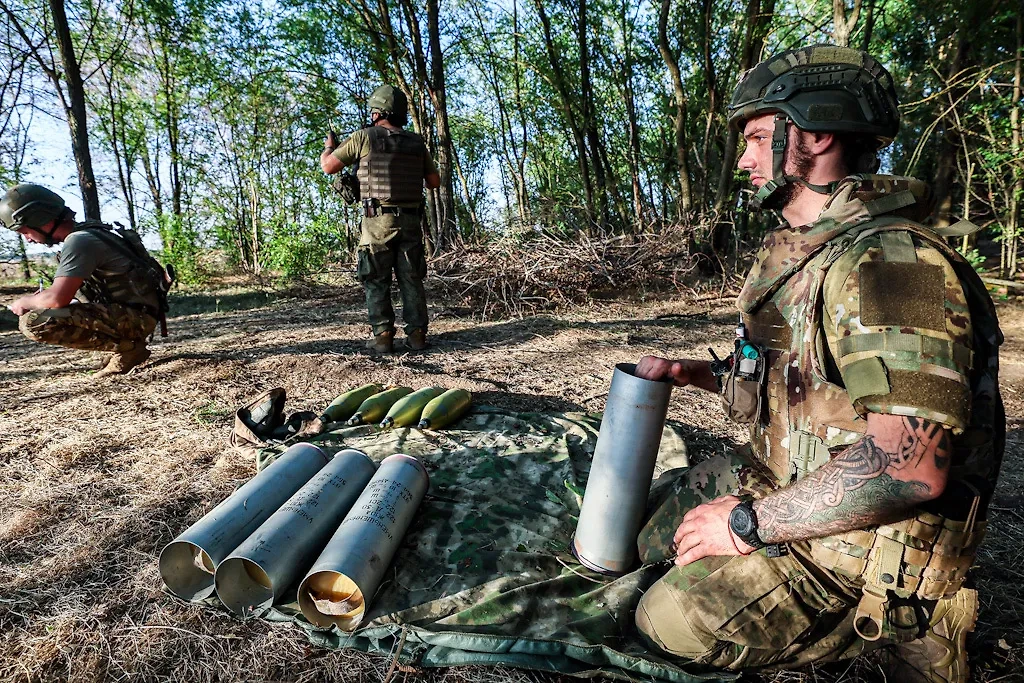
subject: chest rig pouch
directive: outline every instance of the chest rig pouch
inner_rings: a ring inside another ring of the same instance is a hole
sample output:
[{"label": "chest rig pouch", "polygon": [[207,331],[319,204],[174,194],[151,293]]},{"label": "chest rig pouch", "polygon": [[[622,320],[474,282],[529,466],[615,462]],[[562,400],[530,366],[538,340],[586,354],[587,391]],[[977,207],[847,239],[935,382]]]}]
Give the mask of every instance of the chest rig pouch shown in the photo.
[{"label": "chest rig pouch", "polygon": [[724,411],[730,420],[738,424],[750,424],[760,419],[762,415],[768,359],[764,348],[747,340],[746,328],[741,320],[737,328],[737,335],[733,352],[726,360],[721,360],[709,349],[713,357],[712,372],[718,377],[721,388],[721,400]]}]

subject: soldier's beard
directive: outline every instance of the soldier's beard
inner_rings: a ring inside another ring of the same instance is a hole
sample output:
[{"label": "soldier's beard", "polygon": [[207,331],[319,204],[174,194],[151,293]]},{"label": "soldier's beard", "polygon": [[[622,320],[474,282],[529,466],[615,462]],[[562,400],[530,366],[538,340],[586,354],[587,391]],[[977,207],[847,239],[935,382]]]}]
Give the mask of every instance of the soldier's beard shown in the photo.
[{"label": "soldier's beard", "polygon": [[[795,141],[795,145],[787,145],[787,175],[807,180],[814,165],[814,158],[802,136],[798,136]],[[786,208],[793,203],[801,191],[812,191],[795,182],[791,181],[781,188],[777,206],[780,210]]]}]

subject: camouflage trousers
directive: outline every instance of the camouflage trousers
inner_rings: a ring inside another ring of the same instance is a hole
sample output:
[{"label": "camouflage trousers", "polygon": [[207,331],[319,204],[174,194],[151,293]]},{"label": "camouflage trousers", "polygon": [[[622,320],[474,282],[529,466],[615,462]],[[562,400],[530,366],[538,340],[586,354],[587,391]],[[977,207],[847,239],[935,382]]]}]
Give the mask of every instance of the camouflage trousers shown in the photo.
[{"label": "camouflage trousers", "polygon": [[[640,632],[663,652],[716,669],[732,670],[793,667],[813,662],[826,662],[853,657],[867,649],[853,629],[853,616],[862,592],[848,580],[813,563],[807,543],[789,543],[789,555],[770,559],[763,549],[747,556],[705,558],[680,568],[674,566],[645,592],[637,609],[636,622]],[[642,561],[649,564],[674,558],[671,546],[674,533],[687,510],[726,494],[760,497],[775,488],[769,473],[744,452],[714,457],[686,471],[673,485],[665,487],[661,502],[637,539]]]},{"label": "camouflage trousers", "polygon": [[392,271],[396,277],[402,301],[402,313],[406,335],[417,328],[426,332],[428,320],[426,297],[423,283],[427,268],[418,216],[409,218],[415,218],[415,225],[404,225],[398,234],[384,245],[365,247],[359,247],[357,275],[365,290],[369,322],[375,335],[394,329],[395,317],[391,299]]},{"label": "camouflage trousers", "polygon": [[19,317],[19,329],[29,340],[83,350],[118,352],[132,350],[154,332],[158,320],[145,312],[118,304],[75,303],[63,308],[32,310]]}]

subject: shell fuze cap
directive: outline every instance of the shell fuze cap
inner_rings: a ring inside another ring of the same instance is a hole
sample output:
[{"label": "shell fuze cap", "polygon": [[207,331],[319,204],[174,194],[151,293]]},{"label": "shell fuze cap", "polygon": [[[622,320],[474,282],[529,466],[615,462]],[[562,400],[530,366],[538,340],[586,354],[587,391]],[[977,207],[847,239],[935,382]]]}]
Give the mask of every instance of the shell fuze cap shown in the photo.
[{"label": "shell fuze cap", "polygon": [[15,231],[25,227],[37,229],[62,216],[66,210],[66,204],[61,196],[40,185],[26,183],[13,186],[0,200],[0,220],[6,228]]},{"label": "shell fuze cap", "polygon": [[400,90],[390,85],[383,85],[374,90],[370,96],[367,103],[370,110],[376,110],[386,114],[395,114],[401,116],[406,116],[408,108],[408,102],[404,93]]},{"label": "shell fuze cap", "polygon": [[770,207],[766,202],[787,182],[795,180],[817,192],[832,193],[830,186],[813,186],[798,178],[786,176],[782,173],[786,140],[785,125],[791,121],[802,130],[825,133],[849,133],[874,142],[874,152],[888,145],[899,131],[898,101],[891,75],[879,62],[863,51],[830,45],[814,45],[781,53],[764,61],[743,75],[728,106],[728,123],[739,131],[751,117],[771,113],[776,114],[773,141],[773,178],[760,189],[753,202],[754,207]]}]

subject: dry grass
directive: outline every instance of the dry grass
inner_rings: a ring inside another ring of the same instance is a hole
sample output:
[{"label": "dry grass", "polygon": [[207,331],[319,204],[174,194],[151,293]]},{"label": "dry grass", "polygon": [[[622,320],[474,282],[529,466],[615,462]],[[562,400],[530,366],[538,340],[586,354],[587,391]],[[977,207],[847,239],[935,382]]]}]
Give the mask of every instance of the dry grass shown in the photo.
[{"label": "dry grass", "polygon": [[[88,371],[91,354],[30,344],[0,318],[0,500],[0,681],[327,681],[383,681],[391,668],[390,658],[314,649],[297,630],[277,624],[239,622],[221,611],[184,604],[162,592],[156,562],[159,549],[255,471],[252,460],[227,445],[233,409],[256,392],[279,385],[288,389],[288,410],[319,409],[342,390],[368,381],[461,386],[476,392],[479,401],[516,409],[601,410],[613,365],[649,353],[704,356],[711,339],[720,350],[727,342],[732,320],[728,302],[643,301],[591,304],[561,314],[483,323],[455,316],[445,304],[432,305],[434,349],[426,354],[371,358],[363,353],[364,315],[357,286],[323,289],[303,300],[238,288],[178,297],[169,340],[156,342],[153,359],[132,375],[93,382]],[[1024,605],[1021,426],[1024,415],[1024,349],[1017,339],[1024,310],[1006,306],[1004,325],[1009,340],[1004,358],[1004,387],[1014,430],[978,579],[983,595],[981,623],[970,645],[982,681],[1009,681],[1022,666],[1020,626]],[[671,416],[691,424],[694,448],[714,448],[724,438],[740,438],[739,431],[724,421],[714,397],[679,390],[673,398]],[[549,675],[498,668],[407,671],[396,667],[390,680],[521,682],[559,680]],[[870,661],[854,665],[751,679],[805,683],[884,680]]]}]

